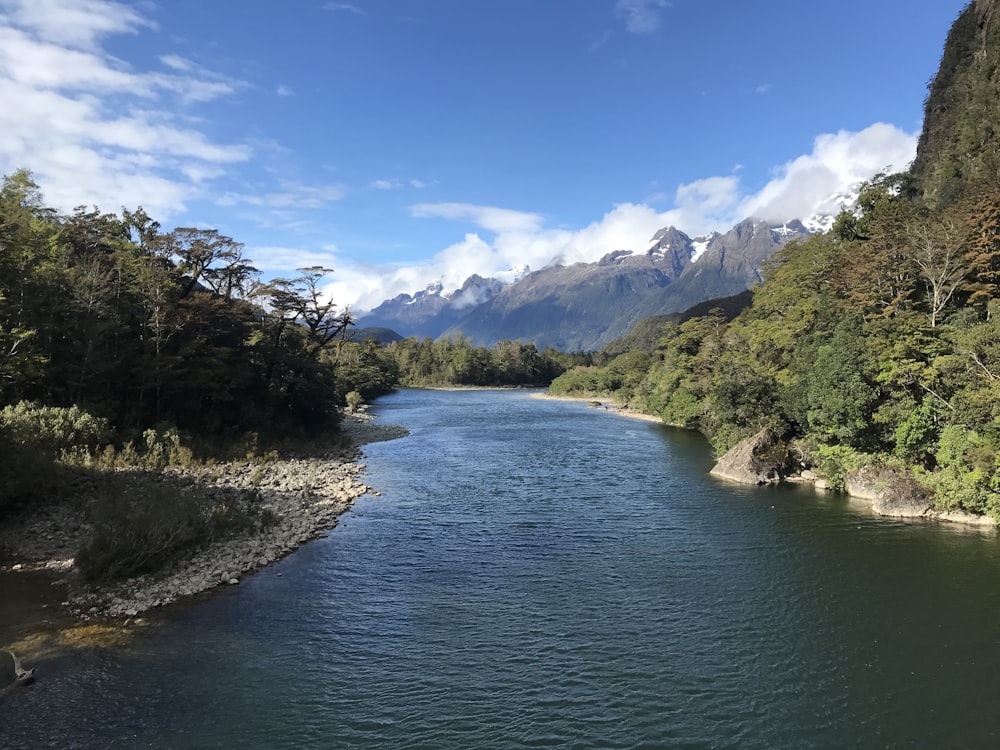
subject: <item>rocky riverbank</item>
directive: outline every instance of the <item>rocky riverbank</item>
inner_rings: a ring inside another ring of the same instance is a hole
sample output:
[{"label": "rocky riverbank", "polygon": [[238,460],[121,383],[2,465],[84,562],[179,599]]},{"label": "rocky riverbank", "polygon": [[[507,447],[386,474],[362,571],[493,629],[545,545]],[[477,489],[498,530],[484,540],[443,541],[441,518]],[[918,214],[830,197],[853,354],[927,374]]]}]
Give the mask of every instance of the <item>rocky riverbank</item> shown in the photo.
[{"label": "rocky riverbank", "polygon": [[252,493],[274,522],[258,532],[231,537],[216,542],[163,571],[100,587],[85,587],[76,580],[72,557],[87,536],[86,502],[75,501],[52,505],[15,519],[0,530],[0,547],[9,561],[0,571],[12,572],[50,570],[66,576],[69,595],[63,606],[85,620],[97,617],[127,618],[217,586],[238,584],[242,577],[276,560],[335,526],[338,518],[360,495],[379,493],[361,481],[365,468],[358,445],[406,436],[405,427],[378,424],[368,415],[347,415],[342,428],[354,447],[333,447],[315,458],[292,458],[274,461],[241,461],[165,471],[165,478],[195,485],[203,493]]},{"label": "rocky riverbank", "polygon": [[[844,479],[844,490],[851,498],[869,503],[870,509],[878,515],[903,519],[919,518],[957,523],[987,528],[997,528],[997,522],[991,517],[958,509],[942,510],[935,508],[934,498],[909,472],[886,467],[864,467],[846,472]],[[710,473],[720,478],[744,484],[757,485],[791,482],[811,484],[818,490],[829,490],[828,482],[813,472],[802,468],[793,458],[788,447],[767,430],[763,431],[740,442],[719,459]]]}]

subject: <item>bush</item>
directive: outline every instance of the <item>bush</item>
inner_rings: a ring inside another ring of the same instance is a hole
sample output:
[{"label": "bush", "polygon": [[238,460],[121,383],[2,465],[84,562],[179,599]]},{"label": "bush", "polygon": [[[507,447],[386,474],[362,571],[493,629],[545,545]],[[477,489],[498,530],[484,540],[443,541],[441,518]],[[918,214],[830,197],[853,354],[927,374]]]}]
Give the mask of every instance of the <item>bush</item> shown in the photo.
[{"label": "bush", "polygon": [[118,579],[156,570],[181,550],[192,547],[199,539],[204,522],[199,504],[191,494],[166,485],[152,484],[142,488],[128,488],[123,485],[113,487],[106,495],[96,502],[91,512],[92,534],[76,556],[76,563],[86,581]]},{"label": "bush", "polygon": [[22,444],[11,437],[5,429],[0,428],[0,514],[22,501],[46,496],[51,485],[57,481],[57,468],[53,461],[30,447]]},{"label": "bush", "polygon": [[837,491],[845,491],[845,477],[848,472],[858,469],[865,463],[865,457],[848,446],[838,445],[820,445],[811,451],[808,458],[814,465],[818,474],[827,479],[830,488]]},{"label": "bush", "polygon": [[107,420],[90,414],[76,406],[67,408],[46,406],[21,400],[17,405],[9,405],[0,410],[0,427],[10,441],[55,460],[63,455],[83,450],[89,452],[108,441],[112,433]]},{"label": "bush", "polygon": [[116,580],[159,570],[189,552],[218,538],[257,530],[274,522],[274,515],[259,506],[259,496],[216,490],[212,497],[200,494],[192,487],[181,487],[139,474],[126,479],[118,479],[91,509],[92,534],[77,553],[76,563],[85,581]]},{"label": "bush", "polygon": [[364,402],[363,395],[354,389],[346,394],[345,399],[347,407],[350,413],[356,413]]},{"label": "bush", "polygon": [[935,455],[939,470],[923,475],[924,484],[935,493],[935,506],[944,509],[958,508],[1000,519],[1000,456],[991,442],[979,434],[961,425],[948,425],[941,432],[938,449]]}]

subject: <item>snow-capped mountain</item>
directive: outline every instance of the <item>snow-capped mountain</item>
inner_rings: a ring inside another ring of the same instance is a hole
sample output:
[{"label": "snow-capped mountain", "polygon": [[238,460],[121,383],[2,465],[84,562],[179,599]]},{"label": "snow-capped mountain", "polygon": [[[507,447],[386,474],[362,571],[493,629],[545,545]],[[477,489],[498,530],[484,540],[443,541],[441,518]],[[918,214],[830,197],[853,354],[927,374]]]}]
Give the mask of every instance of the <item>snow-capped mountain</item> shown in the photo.
[{"label": "snow-capped mountain", "polygon": [[856,206],[860,191],[860,185],[853,185],[831,196],[818,207],[816,212],[802,223],[811,233],[816,234],[826,233],[831,227],[837,216],[844,210],[853,210]]},{"label": "snow-capped mountain", "polygon": [[639,318],[680,311],[705,300],[737,294],[759,281],[762,263],[772,252],[791,240],[811,234],[803,222],[789,221],[778,225],[748,218],[727,232],[692,238],[675,227],[665,227],[654,234],[646,251],[612,250],[595,263],[556,264],[523,275],[509,284],[495,278],[470,277],[460,290],[446,291],[438,283],[414,295],[400,295],[360,318],[359,325],[391,328],[405,336],[437,336],[461,333],[479,344],[490,345],[501,339],[514,339],[567,350],[593,350],[624,334]]}]

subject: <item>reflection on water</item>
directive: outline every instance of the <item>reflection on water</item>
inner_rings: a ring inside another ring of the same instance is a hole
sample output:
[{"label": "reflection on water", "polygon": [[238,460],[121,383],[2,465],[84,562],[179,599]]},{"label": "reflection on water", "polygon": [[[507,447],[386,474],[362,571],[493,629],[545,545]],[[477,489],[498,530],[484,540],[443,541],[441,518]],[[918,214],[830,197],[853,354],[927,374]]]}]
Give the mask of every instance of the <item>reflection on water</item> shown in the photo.
[{"label": "reflection on water", "polygon": [[409,439],[367,446],[369,479],[383,496],[363,498],[334,532],[239,585],[164,614],[151,629],[114,648],[86,648],[41,659],[39,683],[0,705],[0,745],[7,747],[215,748],[462,747],[989,747],[997,745],[1000,644],[997,538],[940,525],[881,520],[839,498],[802,488],[744,488],[709,479],[707,446],[696,436],[587,409],[584,405],[533,400],[519,392],[409,392],[381,401],[382,418],[411,428]]}]

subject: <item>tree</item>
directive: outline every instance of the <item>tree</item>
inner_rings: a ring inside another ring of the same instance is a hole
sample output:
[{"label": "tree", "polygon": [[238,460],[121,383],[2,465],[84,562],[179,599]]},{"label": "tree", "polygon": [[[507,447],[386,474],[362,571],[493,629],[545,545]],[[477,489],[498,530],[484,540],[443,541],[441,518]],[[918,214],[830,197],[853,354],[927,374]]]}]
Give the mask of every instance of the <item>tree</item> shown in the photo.
[{"label": "tree", "polygon": [[856,317],[846,319],[837,326],[829,343],[818,347],[814,364],[808,379],[808,428],[828,443],[839,444],[862,450],[873,448],[871,416],[877,404],[879,396],[869,364],[870,356],[861,333],[861,321]]},{"label": "tree", "polygon": [[942,313],[955,294],[964,284],[972,269],[964,243],[966,232],[957,222],[949,218],[913,220],[908,224],[909,244],[906,257],[919,269],[919,275],[925,284],[931,329],[936,327]]},{"label": "tree", "polygon": [[227,299],[231,298],[234,290],[242,291],[246,282],[256,269],[242,260],[243,245],[213,229],[176,228],[173,232],[159,239],[168,256],[177,258],[177,270],[184,278],[180,293],[181,298],[186,297],[203,281],[217,293],[223,294]]},{"label": "tree", "polygon": [[331,299],[326,299],[319,282],[334,271],[332,269],[316,266],[298,269],[302,275],[292,280],[276,279],[258,292],[268,297],[275,312],[289,322],[298,322],[304,325],[309,332],[311,354],[315,354],[330,342],[341,336],[354,322],[353,317],[347,309],[337,313],[337,307]]},{"label": "tree", "polygon": [[1000,296],[1000,192],[991,192],[980,197],[966,208],[965,223],[969,231],[966,259],[970,265],[974,281],[971,288],[970,304],[983,304]]}]

